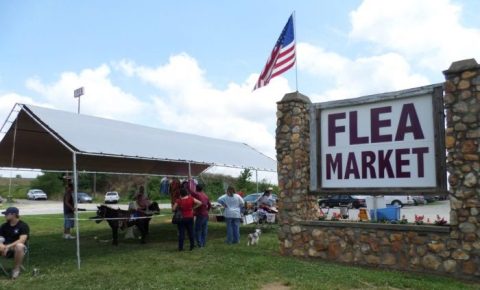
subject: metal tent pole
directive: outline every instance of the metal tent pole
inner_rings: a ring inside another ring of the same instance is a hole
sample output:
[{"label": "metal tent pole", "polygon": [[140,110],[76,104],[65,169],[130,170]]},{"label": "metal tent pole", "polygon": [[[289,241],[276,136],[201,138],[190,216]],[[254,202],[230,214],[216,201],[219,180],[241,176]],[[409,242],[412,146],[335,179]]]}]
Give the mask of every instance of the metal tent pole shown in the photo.
[{"label": "metal tent pole", "polygon": [[259,188],[258,175],[258,169],[255,170],[256,174],[256,192],[258,193],[259,192]]},{"label": "metal tent pole", "polygon": [[12,152],[11,157],[10,170],[9,189],[7,200],[7,202],[12,203],[13,201],[11,193],[12,187],[13,172],[13,168],[15,153],[16,140],[17,130],[17,124],[18,124],[17,120],[15,120],[14,134],[13,139]]},{"label": "metal tent pole", "polygon": [[80,232],[79,228],[78,207],[78,180],[77,163],[77,159],[76,154],[77,153],[73,152],[73,166],[74,198],[75,217],[76,237],[77,259],[77,265],[79,270],[81,267],[80,244]]},{"label": "metal tent pole", "polygon": [[96,171],[93,175],[93,195],[95,199],[96,197],[96,187],[97,189],[96,185],[97,179],[96,177],[97,177]]},{"label": "metal tent pole", "polygon": [[188,178],[191,179],[192,178],[191,169],[191,164],[189,161],[188,166]]}]

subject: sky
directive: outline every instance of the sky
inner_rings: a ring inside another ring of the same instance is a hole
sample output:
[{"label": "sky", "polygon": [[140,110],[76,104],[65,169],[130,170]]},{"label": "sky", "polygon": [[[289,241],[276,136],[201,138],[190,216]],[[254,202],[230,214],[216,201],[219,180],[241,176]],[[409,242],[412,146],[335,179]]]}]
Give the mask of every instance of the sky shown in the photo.
[{"label": "sky", "polygon": [[[83,85],[86,94],[82,98],[81,113],[246,143],[275,159],[276,103],[287,93],[297,89],[315,102],[343,99],[437,83],[445,80],[442,73],[453,61],[469,58],[480,60],[480,1],[473,0],[457,1],[442,0],[286,1],[95,1],[14,1],[0,0],[0,119],[4,120],[15,103],[33,104],[75,112],[78,107],[72,91]],[[298,87],[295,81],[294,69],[274,79],[268,86],[252,92],[255,83],[285,23],[294,10],[296,15]]]}]

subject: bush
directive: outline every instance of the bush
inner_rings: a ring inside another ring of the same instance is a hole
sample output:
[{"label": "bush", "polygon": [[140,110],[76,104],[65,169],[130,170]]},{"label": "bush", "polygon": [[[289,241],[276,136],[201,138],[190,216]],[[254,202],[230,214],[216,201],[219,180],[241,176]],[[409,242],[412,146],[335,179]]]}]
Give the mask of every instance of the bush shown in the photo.
[{"label": "bush", "polygon": [[54,198],[59,198],[63,195],[64,189],[64,183],[62,174],[46,172],[41,175],[37,176],[38,177],[31,182],[31,187],[36,189],[40,189],[47,193],[49,199]]}]

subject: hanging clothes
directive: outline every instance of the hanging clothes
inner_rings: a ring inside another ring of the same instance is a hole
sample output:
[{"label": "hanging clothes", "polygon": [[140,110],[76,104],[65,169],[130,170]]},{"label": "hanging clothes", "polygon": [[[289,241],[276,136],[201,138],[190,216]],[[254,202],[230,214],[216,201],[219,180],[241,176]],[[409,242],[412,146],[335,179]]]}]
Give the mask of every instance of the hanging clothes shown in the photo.
[{"label": "hanging clothes", "polygon": [[170,182],[169,179],[165,178],[163,178],[160,187],[160,193],[166,195],[167,195],[171,192],[169,190],[170,186]]},{"label": "hanging clothes", "polygon": [[188,182],[188,189],[190,193],[195,193],[196,191],[196,185],[197,185],[194,179],[189,179]]},{"label": "hanging clothes", "polygon": [[171,201],[172,206],[174,204],[176,200],[180,198],[180,192],[181,184],[179,179],[175,178],[171,181],[169,188]]}]

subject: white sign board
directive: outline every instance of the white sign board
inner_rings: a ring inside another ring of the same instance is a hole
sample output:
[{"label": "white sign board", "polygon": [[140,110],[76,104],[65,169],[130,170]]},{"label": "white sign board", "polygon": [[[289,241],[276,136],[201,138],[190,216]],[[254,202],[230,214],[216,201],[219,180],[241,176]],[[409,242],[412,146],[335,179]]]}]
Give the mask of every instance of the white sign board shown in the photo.
[{"label": "white sign board", "polygon": [[389,191],[393,189],[426,188],[437,188],[439,184],[439,175],[444,168],[438,168],[437,161],[438,144],[435,138],[437,131],[434,103],[432,99],[432,92],[418,95],[395,98],[377,98],[364,102],[355,101],[351,106],[346,101],[340,106],[327,106],[317,111],[316,122],[312,128],[318,128],[317,135],[313,139],[318,148],[312,148],[317,154],[314,159],[315,163],[312,171],[319,173],[314,187],[325,189],[338,189],[343,190],[354,189],[358,192],[368,189],[385,189]]}]

